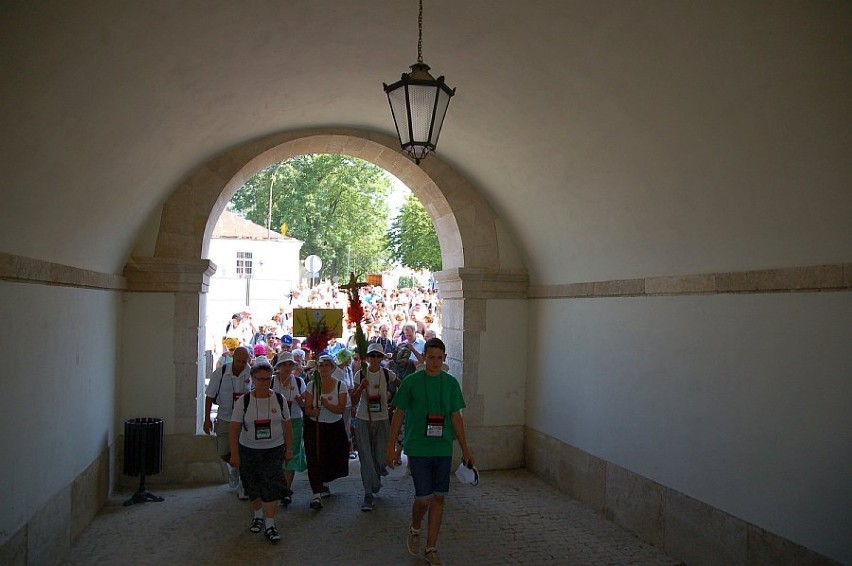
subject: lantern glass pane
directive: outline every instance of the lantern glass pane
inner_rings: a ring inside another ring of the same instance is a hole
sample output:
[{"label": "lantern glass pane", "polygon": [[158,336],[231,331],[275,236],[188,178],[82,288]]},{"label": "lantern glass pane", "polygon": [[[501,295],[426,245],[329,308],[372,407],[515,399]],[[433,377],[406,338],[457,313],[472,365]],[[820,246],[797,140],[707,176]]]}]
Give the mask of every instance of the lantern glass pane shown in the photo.
[{"label": "lantern glass pane", "polygon": [[387,93],[390,106],[397,129],[398,136],[402,145],[410,142],[408,113],[405,94],[406,89],[403,85]]},{"label": "lantern glass pane", "polygon": [[448,107],[450,99],[450,95],[441,88],[437,89],[438,97],[437,106],[435,110],[434,123],[431,137],[429,141],[432,146],[437,146],[438,139]]},{"label": "lantern glass pane", "polygon": [[413,141],[422,143],[429,141],[429,134],[432,123],[433,111],[435,104],[436,86],[410,85],[409,88],[410,94]]}]

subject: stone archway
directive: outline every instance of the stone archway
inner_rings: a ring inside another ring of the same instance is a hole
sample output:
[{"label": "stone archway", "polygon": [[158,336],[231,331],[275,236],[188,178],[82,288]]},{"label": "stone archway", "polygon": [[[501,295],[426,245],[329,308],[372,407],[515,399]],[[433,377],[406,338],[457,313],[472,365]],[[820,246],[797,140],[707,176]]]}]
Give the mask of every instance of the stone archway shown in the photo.
[{"label": "stone archway", "polygon": [[523,455],[523,426],[512,432],[515,440],[507,444],[504,431],[490,431],[485,421],[485,399],[478,387],[480,336],[486,325],[486,302],[491,299],[525,299],[528,277],[512,242],[506,237],[493,210],[474,187],[446,163],[432,155],[419,166],[399,152],[396,138],[374,131],[330,129],[280,133],[230,149],[202,166],[179,186],[164,205],[153,257],[133,257],[125,270],[130,291],[174,293],[175,435],[194,435],[198,428],[198,408],[203,392],[205,366],[201,349],[205,317],[203,295],[216,266],[204,258],[215,223],[234,193],[258,170],[290,157],[308,153],[338,153],[367,160],[397,176],[419,198],[433,220],[442,250],[443,270],[436,275],[444,303],[443,339],[449,344],[448,360],[453,374],[460,378],[468,405],[466,417],[472,439],[479,437],[488,444],[491,457],[480,462],[481,467],[507,468],[521,466]]}]

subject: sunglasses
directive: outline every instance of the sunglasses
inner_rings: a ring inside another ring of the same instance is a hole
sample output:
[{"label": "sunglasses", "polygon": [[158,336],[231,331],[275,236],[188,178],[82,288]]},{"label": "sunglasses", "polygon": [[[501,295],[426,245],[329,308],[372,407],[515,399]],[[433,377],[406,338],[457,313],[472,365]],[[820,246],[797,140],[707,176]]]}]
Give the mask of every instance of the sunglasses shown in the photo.
[{"label": "sunglasses", "polygon": [[384,357],[384,355],[379,353],[374,352],[367,355],[368,358],[377,357],[382,358],[380,357]]}]

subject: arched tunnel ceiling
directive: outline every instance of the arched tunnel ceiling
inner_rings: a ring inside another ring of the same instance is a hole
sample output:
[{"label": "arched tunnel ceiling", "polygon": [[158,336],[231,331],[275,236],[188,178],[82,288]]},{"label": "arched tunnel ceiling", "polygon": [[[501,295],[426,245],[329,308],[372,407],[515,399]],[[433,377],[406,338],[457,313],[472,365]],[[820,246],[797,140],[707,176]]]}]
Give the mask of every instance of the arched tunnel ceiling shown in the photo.
[{"label": "arched tunnel ceiling", "polygon": [[[456,89],[437,153],[480,189],[524,252],[534,282],[560,282],[836,261],[844,252],[824,230],[842,220],[849,207],[811,204],[848,199],[850,64],[848,23],[852,4],[621,2],[431,0],[425,1],[423,60]],[[0,21],[2,103],[0,155],[4,177],[0,251],[116,274],[170,193],[196,168],[231,147],[274,132],[323,127],[351,127],[393,133],[382,82],[392,82],[416,60],[417,6],[415,0],[313,0],[288,2],[21,2],[5,6]],[[791,223],[800,231],[788,236]]]}]

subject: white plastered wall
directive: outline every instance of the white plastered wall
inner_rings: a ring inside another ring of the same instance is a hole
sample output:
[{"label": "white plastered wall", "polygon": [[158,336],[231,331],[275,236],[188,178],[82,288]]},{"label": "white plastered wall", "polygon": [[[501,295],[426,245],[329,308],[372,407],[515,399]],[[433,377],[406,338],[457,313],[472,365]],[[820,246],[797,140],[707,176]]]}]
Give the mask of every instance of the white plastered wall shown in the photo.
[{"label": "white plastered wall", "polygon": [[834,558],[849,560],[849,510],[852,503],[852,485],[848,480],[852,439],[852,378],[852,347],[852,294],[839,292],[545,300],[530,301],[530,378],[527,399],[527,426]]},{"label": "white plastered wall", "polygon": [[4,352],[4,368],[0,378],[0,397],[5,401],[0,416],[0,452],[6,459],[0,470],[0,542],[4,542],[24,525],[49,501],[62,494],[63,503],[52,506],[49,511],[61,521],[69,512],[68,486],[114,442],[115,384],[119,365],[116,343],[120,325],[121,295],[117,292],[0,281],[0,316],[5,323],[0,326],[0,339]]},{"label": "white plastered wall", "polygon": [[527,314],[526,301],[491,299],[486,302],[486,323],[480,339],[480,352],[479,373],[477,381],[477,393],[486,399],[483,422],[485,426],[523,425],[525,406],[526,351],[523,346],[527,336]]},{"label": "white plastered wall", "polygon": [[172,351],[174,347],[174,329],[173,325],[175,305],[174,295],[167,293],[136,293],[126,292],[124,296],[124,324],[121,330],[121,342],[123,357],[119,396],[118,417],[119,434],[123,434],[123,424],[126,419],[137,418],[162,418],[165,434],[171,434],[174,428],[176,375]]}]

